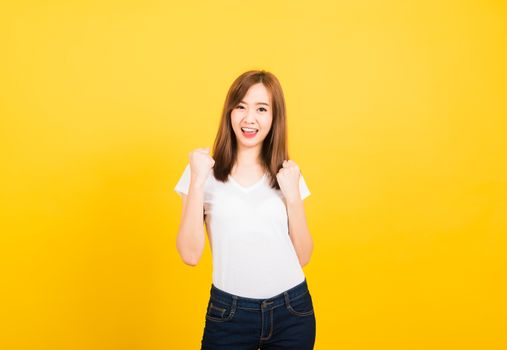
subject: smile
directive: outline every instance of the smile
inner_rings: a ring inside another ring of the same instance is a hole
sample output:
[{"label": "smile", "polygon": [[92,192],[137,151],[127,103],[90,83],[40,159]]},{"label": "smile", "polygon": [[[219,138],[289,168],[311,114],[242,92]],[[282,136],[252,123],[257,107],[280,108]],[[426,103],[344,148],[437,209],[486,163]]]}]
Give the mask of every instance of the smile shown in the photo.
[{"label": "smile", "polygon": [[252,138],[258,133],[258,129],[248,128],[241,128],[242,132],[243,135],[248,138]]}]

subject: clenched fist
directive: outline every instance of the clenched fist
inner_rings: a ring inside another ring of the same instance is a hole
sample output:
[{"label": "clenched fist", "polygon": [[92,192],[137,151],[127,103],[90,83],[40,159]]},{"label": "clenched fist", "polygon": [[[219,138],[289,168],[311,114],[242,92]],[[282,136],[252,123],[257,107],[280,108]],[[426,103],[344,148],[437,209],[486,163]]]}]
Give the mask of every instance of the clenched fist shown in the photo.
[{"label": "clenched fist", "polygon": [[199,148],[195,149],[189,153],[189,158],[191,170],[192,181],[199,185],[204,185],[215,163],[214,159],[209,155],[209,147],[204,148]]},{"label": "clenched fist", "polygon": [[276,176],[278,183],[283,194],[287,201],[292,201],[296,200],[300,198],[299,184],[300,174],[300,170],[297,164],[292,160],[284,160],[282,167],[278,172]]}]

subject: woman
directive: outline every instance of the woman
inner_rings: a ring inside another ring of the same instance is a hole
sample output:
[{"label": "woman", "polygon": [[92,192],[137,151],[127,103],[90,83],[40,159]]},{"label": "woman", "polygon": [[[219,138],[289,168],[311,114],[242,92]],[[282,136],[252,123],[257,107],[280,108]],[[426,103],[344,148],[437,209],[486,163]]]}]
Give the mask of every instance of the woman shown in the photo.
[{"label": "woman", "polygon": [[312,300],[302,267],[309,262],[313,244],[306,220],[303,201],[310,193],[297,164],[288,157],[285,101],[279,80],[270,72],[253,70],[242,74],[234,81],[227,94],[218,131],[213,148],[213,157],[209,155],[209,148],[199,148],[189,153],[189,161],[175,188],[182,198],[183,209],[177,240],[177,249],[183,261],[190,265],[197,265],[205,245],[203,219],[206,225],[213,259],[213,273],[201,349],[233,350],[252,349],[313,349],[316,331],[316,323]]}]

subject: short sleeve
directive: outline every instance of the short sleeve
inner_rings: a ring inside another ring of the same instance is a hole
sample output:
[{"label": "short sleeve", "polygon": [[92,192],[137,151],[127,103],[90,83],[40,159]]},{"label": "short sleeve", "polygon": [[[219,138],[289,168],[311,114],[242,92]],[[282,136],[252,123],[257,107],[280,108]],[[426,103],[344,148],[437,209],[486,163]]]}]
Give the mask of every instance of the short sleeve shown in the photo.
[{"label": "short sleeve", "polygon": [[191,177],[190,168],[190,163],[187,163],[187,164],[175,187],[174,189],[181,197],[182,195],[183,194],[188,195],[188,191],[190,184]]},{"label": "short sleeve", "polygon": [[302,201],[303,200],[311,194],[311,193],[308,188],[304,179],[303,175],[300,175],[299,184],[299,188]]}]

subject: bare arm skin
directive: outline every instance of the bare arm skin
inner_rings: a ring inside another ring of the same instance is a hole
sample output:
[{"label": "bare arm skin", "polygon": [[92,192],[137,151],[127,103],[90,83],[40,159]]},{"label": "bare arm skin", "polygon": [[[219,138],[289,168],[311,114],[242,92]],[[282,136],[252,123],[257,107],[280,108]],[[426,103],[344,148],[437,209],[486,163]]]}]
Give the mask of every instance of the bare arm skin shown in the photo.
[{"label": "bare arm skin", "polygon": [[189,187],[187,195],[182,194],[182,213],[176,241],[176,247],[184,263],[193,266],[197,265],[203,252],[205,244],[204,229],[204,189],[206,181],[214,165],[214,160],[209,154],[209,147],[205,148],[198,148],[189,153],[189,157],[191,169],[191,175]]},{"label": "bare arm skin", "polygon": [[309,263],[313,248],[313,241],[307,224],[303,200],[299,198],[287,202],[287,209],[289,220],[289,234],[297,254],[300,264],[302,267]]},{"label": "bare arm skin", "polygon": [[200,259],[205,245],[205,241],[203,221],[204,216],[203,201],[204,194],[203,185],[199,184],[194,184],[192,179],[190,186],[188,195],[182,194],[182,213],[176,242],[176,246],[182,260],[186,265],[195,266]]}]

